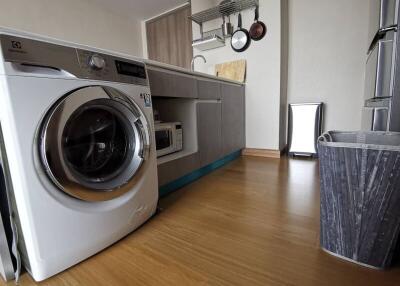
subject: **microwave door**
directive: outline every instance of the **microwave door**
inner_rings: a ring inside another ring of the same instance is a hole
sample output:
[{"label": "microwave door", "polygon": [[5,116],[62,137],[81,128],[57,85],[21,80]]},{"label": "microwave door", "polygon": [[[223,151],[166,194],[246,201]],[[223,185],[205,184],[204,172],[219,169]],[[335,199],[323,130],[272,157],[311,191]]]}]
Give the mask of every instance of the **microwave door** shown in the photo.
[{"label": "microwave door", "polygon": [[168,128],[168,129],[163,128],[155,131],[156,145],[157,155],[158,157],[163,156],[170,153],[171,149],[173,149],[173,145],[172,130]]}]

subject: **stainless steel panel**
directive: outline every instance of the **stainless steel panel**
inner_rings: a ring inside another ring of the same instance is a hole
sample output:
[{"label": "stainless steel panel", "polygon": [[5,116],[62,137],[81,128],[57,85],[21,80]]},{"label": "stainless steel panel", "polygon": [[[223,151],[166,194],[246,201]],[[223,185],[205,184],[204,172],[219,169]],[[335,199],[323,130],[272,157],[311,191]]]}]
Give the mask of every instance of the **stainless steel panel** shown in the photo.
[{"label": "stainless steel panel", "polygon": [[390,97],[391,93],[393,68],[394,40],[394,32],[389,32],[385,38],[379,41],[373,50],[371,51],[367,60],[365,82],[365,100],[370,99],[376,97]]},{"label": "stainless steel panel", "polygon": [[389,113],[389,119],[388,126],[389,124],[388,130],[395,132],[400,132],[400,71],[398,67],[400,67],[400,55],[399,57],[400,49],[400,45],[397,43],[400,43],[400,33],[396,33],[395,37],[396,37],[395,53],[396,53],[394,64],[395,69],[393,79],[393,91],[392,89],[393,96],[391,102]]},{"label": "stainless steel panel", "polygon": [[388,109],[386,108],[375,108],[373,114],[373,120],[372,131],[387,131],[388,127]]},{"label": "stainless steel panel", "polygon": [[396,12],[397,10],[398,0],[370,0],[369,3],[370,12],[369,21],[368,41],[371,45],[374,41],[378,40],[380,35],[384,34],[384,31],[392,29],[397,26],[398,21]]},{"label": "stainless steel panel", "polygon": [[[0,37],[0,47],[3,53],[4,59],[7,62],[36,66],[65,71],[78,78],[107,81],[119,82],[131,84],[148,85],[147,77],[145,78],[124,75],[118,72],[116,66],[116,61],[120,61],[137,66],[146,70],[144,63],[125,59],[92,51],[73,48],[20,37],[2,34]],[[103,66],[97,68],[92,65],[92,57],[96,57],[105,63]]]},{"label": "stainless steel panel", "polygon": [[313,155],[317,154],[317,138],[321,135],[322,131],[323,107],[322,103],[308,103],[304,104],[289,104],[289,126],[288,130],[289,138],[289,155]]},{"label": "stainless steel panel", "polygon": [[78,77],[81,73],[81,71],[75,49],[74,48],[51,44],[39,41],[14,36],[4,35],[0,35],[0,43],[3,54],[4,60],[8,62],[24,64],[28,64],[64,70]]},{"label": "stainless steel panel", "polygon": [[397,24],[396,5],[398,1],[399,0],[381,0],[380,19],[380,29],[391,26]]},{"label": "stainless steel panel", "polygon": [[389,108],[385,107],[377,107],[373,108],[363,108],[362,123],[361,130],[364,131],[388,131],[389,119]]},{"label": "stainless steel panel", "polygon": [[390,108],[391,103],[392,99],[391,97],[377,97],[365,101],[365,103],[364,107],[371,108]]},{"label": "stainless steel panel", "polygon": [[362,123],[361,130],[364,131],[371,131],[373,128],[374,108],[365,108],[364,106],[362,114]]}]

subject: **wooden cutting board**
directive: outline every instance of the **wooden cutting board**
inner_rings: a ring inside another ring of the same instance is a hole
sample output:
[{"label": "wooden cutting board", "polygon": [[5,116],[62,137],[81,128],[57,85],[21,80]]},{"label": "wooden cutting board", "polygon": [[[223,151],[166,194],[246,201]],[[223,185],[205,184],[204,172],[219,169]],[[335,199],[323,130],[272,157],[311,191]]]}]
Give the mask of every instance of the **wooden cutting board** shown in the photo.
[{"label": "wooden cutting board", "polygon": [[246,60],[237,60],[239,61],[225,62],[227,63],[217,64],[215,67],[215,72],[217,77],[219,77],[237,81],[245,83],[246,79]]}]

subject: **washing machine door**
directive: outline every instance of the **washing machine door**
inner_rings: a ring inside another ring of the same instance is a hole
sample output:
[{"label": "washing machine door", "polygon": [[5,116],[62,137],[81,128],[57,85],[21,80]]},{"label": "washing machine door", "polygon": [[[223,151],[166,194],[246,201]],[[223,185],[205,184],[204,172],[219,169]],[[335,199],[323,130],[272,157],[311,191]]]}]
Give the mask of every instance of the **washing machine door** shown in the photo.
[{"label": "washing machine door", "polygon": [[76,90],[67,95],[62,99],[50,110],[45,119],[41,129],[39,152],[43,166],[50,179],[60,190],[77,199],[88,201],[107,201],[123,195],[131,190],[136,176],[145,160],[149,149],[149,139],[146,119],[138,106],[127,96],[114,88],[102,86],[91,86]]}]

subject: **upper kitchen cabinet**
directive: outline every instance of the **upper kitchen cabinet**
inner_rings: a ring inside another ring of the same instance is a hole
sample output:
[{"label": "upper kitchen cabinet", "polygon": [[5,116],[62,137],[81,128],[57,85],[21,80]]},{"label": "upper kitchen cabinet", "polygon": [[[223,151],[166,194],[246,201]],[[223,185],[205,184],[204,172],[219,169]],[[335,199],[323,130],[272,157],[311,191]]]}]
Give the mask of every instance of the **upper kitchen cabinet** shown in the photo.
[{"label": "upper kitchen cabinet", "polygon": [[156,67],[148,66],[148,72],[149,80],[152,96],[170,97],[179,98],[198,98],[197,89],[197,82],[195,77],[191,75],[158,68]]},{"label": "upper kitchen cabinet", "polygon": [[222,102],[222,150],[223,156],[245,148],[245,90],[244,86],[229,84],[222,84],[221,88]]},{"label": "upper kitchen cabinet", "polygon": [[193,56],[192,43],[192,24],[189,18],[191,14],[191,9],[190,5],[188,5],[146,22],[147,47],[149,59],[189,69],[191,64],[191,60]]}]

